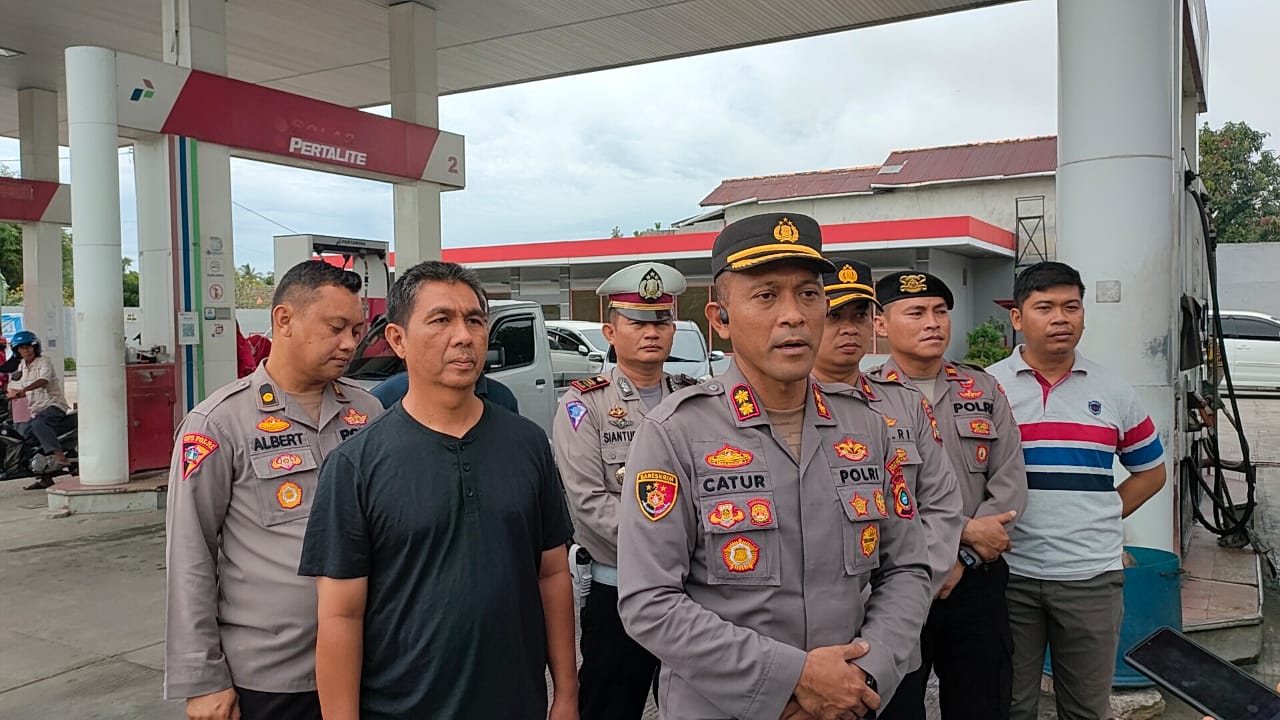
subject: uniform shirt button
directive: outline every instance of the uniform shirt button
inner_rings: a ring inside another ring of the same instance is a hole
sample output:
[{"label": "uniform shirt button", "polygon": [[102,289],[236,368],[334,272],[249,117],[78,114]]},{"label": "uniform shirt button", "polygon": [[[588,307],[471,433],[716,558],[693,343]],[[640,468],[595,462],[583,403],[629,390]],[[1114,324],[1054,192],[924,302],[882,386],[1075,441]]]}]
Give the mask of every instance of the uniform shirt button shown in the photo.
[{"label": "uniform shirt button", "polygon": [[474,490],[469,488],[466,492],[466,496],[469,497],[473,497],[474,495]]},{"label": "uniform shirt button", "polygon": [[470,471],[472,466],[468,463],[464,463],[461,468],[465,471]]}]

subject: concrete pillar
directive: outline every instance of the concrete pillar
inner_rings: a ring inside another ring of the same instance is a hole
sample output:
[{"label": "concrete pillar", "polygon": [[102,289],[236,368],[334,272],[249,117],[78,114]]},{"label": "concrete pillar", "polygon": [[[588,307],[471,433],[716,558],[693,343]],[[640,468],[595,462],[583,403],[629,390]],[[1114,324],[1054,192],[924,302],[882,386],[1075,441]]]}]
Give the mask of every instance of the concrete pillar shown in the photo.
[{"label": "concrete pillar", "polygon": [[[179,207],[170,208],[172,227],[178,228],[173,247],[176,305],[171,311],[193,312],[200,320],[200,344],[183,347],[179,357],[183,387],[182,410],[188,410],[212,391],[236,378],[234,253],[232,233],[229,152],[226,147],[179,137],[169,151],[177,155],[170,160]],[[162,23],[165,61],[216,74],[227,74],[225,0],[179,0],[162,3]]]},{"label": "concrete pillar", "polygon": [[571,266],[561,266],[559,269],[559,299],[558,299],[560,319],[565,320],[572,318],[572,291],[571,270]]},{"label": "concrete pillar", "polygon": [[[433,9],[414,2],[405,2],[388,8],[391,96],[392,117],[414,123],[439,128],[437,65],[436,17]],[[393,189],[394,224],[394,245],[397,268],[403,271],[424,260],[439,259],[441,255],[441,236],[440,185],[427,182],[408,182],[395,185]]]},{"label": "concrete pillar", "polygon": [[127,424],[124,420],[125,394],[122,285],[120,267],[121,257],[115,56],[111,50],[89,47],[71,47],[65,51],[67,106],[73,184],[72,205],[78,375],[81,389],[79,400],[79,480],[88,486],[127,482]]},{"label": "concrete pillar", "polygon": [[[61,226],[50,223],[28,223],[23,225],[23,278],[6,278],[12,284],[22,283],[24,291],[24,327],[41,337],[43,354],[51,359],[60,372],[63,366],[64,326]],[[28,88],[19,90],[19,127],[21,174],[22,178],[59,182],[57,93],[49,90]]]},{"label": "concrete pillar", "polygon": [[[1177,241],[1175,220],[1181,187],[1178,141],[1181,110],[1181,0],[1118,2],[1111,0],[1058,1],[1059,98],[1057,194],[1059,258],[1079,269],[1088,288],[1085,299],[1087,327],[1080,352],[1113,370],[1135,386],[1167,449],[1176,447],[1174,374],[1177,360],[1175,326],[1178,288],[1174,286]],[[1126,543],[1175,551],[1173,501],[1175,490],[1172,478],[1162,491],[1126,522]],[[1171,453],[1165,457],[1171,470],[1175,464]]]},{"label": "concrete pillar", "polygon": [[136,193],[139,261],[139,294],[142,347],[164,346],[171,357],[176,357],[177,350],[175,332],[173,229],[170,203],[169,138],[160,135],[134,141],[134,169]]}]

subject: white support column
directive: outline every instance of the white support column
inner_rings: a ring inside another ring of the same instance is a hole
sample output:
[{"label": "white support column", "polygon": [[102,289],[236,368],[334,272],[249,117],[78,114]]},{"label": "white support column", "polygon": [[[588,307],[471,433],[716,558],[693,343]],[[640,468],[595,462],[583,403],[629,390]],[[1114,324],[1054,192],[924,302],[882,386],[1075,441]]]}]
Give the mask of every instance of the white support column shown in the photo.
[{"label": "white support column", "polygon": [[[436,19],[434,10],[416,2],[406,2],[388,8],[390,47],[391,101],[393,118],[439,128],[438,101]],[[441,236],[440,185],[426,182],[396,184],[393,189],[394,225],[394,246],[397,269],[403,271],[424,260],[441,258]]]},{"label": "white support column", "polygon": [[[64,353],[64,316],[61,226],[50,223],[28,223],[23,225],[23,278],[5,278],[12,284],[22,283],[24,291],[24,327],[41,337],[43,354],[51,359],[58,370],[62,370]],[[57,93],[49,90],[28,88],[19,90],[19,133],[22,178],[59,182]]]},{"label": "white support column", "polygon": [[67,104],[73,183],[72,205],[78,375],[80,380],[79,449],[80,481],[88,486],[124,483],[128,478],[123,326],[123,304],[120,267],[121,257],[119,168],[117,151],[116,64],[112,50],[89,47],[69,47],[65,52]]},{"label": "white support column", "polygon": [[[1180,445],[1174,439],[1177,291],[1174,287],[1178,197],[1182,190],[1177,148],[1181,110],[1181,0],[1118,2],[1111,0],[1058,0],[1059,99],[1057,194],[1058,256],[1081,271],[1086,283],[1086,330],[1080,351],[1134,384],[1167,449]],[[1172,477],[1163,490],[1126,522],[1126,543],[1176,552],[1173,502],[1176,478]],[[1165,458],[1171,471],[1177,462],[1170,452]]]},{"label": "white support column", "polygon": [[[187,224],[175,223],[182,230],[174,240],[173,261],[179,278],[190,278],[175,288],[180,301],[200,318],[201,333],[200,344],[177,354],[183,377],[184,399],[179,408],[183,412],[214,390],[236,379],[235,296],[229,155],[226,146],[188,142],[178,152],[186,151],[186,171],[174,179],[180,197],[185,197],[189,208]],[[225,0],[179,0],[161,3],[165,61],[212,73],[227,74]]]},{"label": "white support column", "polygon": [[133,154],[136,195],[139,262],[139,293],[142,347],[164,346],[171,357],[176,357],[174,286],[174,258],[170,200],[169,139],[158,135],[135,141]]}]

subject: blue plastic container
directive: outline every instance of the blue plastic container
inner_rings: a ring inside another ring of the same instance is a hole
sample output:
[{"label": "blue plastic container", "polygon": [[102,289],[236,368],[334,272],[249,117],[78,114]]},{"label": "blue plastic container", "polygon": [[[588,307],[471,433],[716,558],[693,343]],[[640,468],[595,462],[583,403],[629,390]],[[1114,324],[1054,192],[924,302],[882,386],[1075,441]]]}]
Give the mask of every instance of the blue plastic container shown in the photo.
[{"label": "blue plastic container", "polygon": [[[1126,651],[1160,627],[1182,628],[1182,609],[1180,583],[1180,565],[1178,557],[1170,552],[1149,548],[1125,546],[1124,550],[1132,555],[1137,564],[1125,569],[1124,612],[1112,686],[1133,688],[1153,686],[1152,682],[1125,662],[1123,656]],[[1043,671],[1052,676],[1051,659],[1047,651]]]}]

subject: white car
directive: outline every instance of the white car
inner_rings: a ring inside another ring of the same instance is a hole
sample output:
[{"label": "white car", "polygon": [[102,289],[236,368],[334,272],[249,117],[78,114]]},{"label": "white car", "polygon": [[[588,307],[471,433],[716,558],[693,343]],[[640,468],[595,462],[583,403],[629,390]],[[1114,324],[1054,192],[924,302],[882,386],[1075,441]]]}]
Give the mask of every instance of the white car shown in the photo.
[{"label": "white car", "polygon": [[1280,390],[1280,319],[1263,313],[1247,311],[1232,311],[1222,310],[1221,315],[1224,343],[1233,386],[1240,389],[1259,390]]},{"label": "white car", "polygon": [[[582,321],[548,320],[547,326],[552,348],[553,367],[558,377],[562,374],[566,382],[583,377],[599,374],[612,365],[608,360],[609,346],[601,330],[602,323]],[[724,353],[717,350],[708,352],[706,340],[697,324],[686,320],[677,320],[671,356],[663,365],[667,373],[686,374],[696,379],[705,379],[714,373],[713,365],[725,359]]]}]

